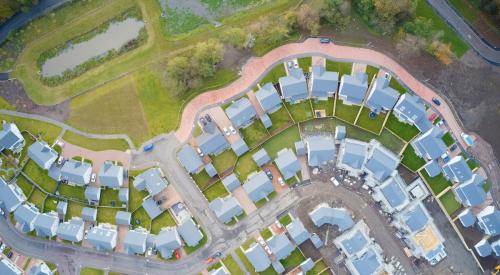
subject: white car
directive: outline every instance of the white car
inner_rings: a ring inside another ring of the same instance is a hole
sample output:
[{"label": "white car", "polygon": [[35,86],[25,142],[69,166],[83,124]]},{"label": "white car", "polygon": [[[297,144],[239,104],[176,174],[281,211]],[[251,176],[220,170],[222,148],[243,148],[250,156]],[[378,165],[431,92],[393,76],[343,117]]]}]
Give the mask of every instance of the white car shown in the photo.
[{"label": "white car", "polygon": [[224,126],[223,131],[227,137],[228,135],[229,137],[230,133],[229,130],[225,127]]},{"label": "white car", "polygon": [[200,157],[203,157],[204,155],[200,148],[198,147],[197,146],[196,150]]},{"label": "white car", "polygon": [[237,133],[234,127],[232,126],[230,126],[229,129],[231,133],[231,134],[235,135]]},{"label": "white car", "polygon": [[260,236],[258,237],[257,238],[258,243],[262,246],[266,246],[266,241],[265,243],[264,239]]},{"label": "white car", "polygon": [[96,173],[92,173],[91,176],[91,182],[94,183],[96,182]]},{"label": "white car", "polygon": [[279,176],[278,181],[281,186],[285,186],[285,182],[281,176],[280,178]]},{"label": "white car", "polygon": [[335,177],[331,177],[330,180],[335,186],[339,186],[340,184]]}]

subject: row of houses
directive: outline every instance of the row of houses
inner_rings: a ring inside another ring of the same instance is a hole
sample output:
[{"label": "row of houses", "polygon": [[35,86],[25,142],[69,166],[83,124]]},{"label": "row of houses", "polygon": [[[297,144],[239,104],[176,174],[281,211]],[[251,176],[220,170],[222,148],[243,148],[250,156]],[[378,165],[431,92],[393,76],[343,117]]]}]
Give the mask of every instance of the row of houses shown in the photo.
[{"label": "row of houses", "polygon": [[53,275],[54,273],[50,269],[45,262],[41,262],[33,265],[32,266],[26,273],[13,262],[8,259],[5,257],[0,260],[0,274],[5,275],[20,275],[24,274],[31,275]]}]

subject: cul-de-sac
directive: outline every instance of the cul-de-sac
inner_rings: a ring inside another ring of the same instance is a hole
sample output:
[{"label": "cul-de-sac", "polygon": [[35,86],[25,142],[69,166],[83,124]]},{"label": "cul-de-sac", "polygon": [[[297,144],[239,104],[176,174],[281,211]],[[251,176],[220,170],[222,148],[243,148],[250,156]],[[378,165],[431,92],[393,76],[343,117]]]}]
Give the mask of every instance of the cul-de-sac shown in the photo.
[{"label": "cul-de-sac", "polygon": [[500,274],[500,19],[500,0],[0,0],[0,275],[143,275],[164,274],[244,275],[355,275]]}]

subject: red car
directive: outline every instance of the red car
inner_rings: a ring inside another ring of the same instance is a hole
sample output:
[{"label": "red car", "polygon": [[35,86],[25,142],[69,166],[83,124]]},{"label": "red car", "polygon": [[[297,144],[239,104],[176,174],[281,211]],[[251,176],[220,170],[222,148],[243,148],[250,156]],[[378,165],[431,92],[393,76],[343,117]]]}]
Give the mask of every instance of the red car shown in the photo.
[{"label": "red car", "polygon": [[431,114],[428,118],[429,121],[432,122],[436,119],[437,115],[437,113],[432,113],[434,114]]},{"label": "red car", "polygon": [[177,260],[181,258],[181,256],[179,252],[179,250],[175,250],[174,253],[174,255]]}]

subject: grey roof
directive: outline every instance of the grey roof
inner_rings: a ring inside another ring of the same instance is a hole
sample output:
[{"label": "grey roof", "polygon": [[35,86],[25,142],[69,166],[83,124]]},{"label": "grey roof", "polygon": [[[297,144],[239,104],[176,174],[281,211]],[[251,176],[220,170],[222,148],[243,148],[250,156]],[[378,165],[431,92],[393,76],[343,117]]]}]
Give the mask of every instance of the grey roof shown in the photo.
[{"label": "grey roof", "polygon": [[256,112],[248,98],[243,97],[238,100],[234,101],[231,105],[226,108],[225,111],[229,119],[235,128],[239,128],[244,126],[250,123],[256,116]]},{"label": "grey roof", "polygon": [[326,71],[324,66],[315,65],[312,66],[311,83],[311,97],[330,97],[334,95],[337,90],[337,88],[339,81],[339,76],[337,72]]},{"label": "grey roof", "polygon": [[342,240],[341,243],[344,250],[347,255],[353,255],[361,251],[369,242],[369,241],[366,237],[361,230],[358,229],[352,234],[347,238]]},{"label": "grey roof", "polygon": [[314,247],[318,249],[322,247],[324,243],[323,242],[317,234],[312,234],[310,238],[311,242],[313,243]]},{"label": "grey roof", "polygon": [[223,151],[228,148],[229,148],[229,144],[218,128],[214,127],[211,131],[204,131],[201,135],[196,138],[196,141],[200,149],[203,153],[207,155],[212,154],[217,154]]},{"label": "grey roof", "polygon": [[267,243],[272,253],[276,258],[277,260],[281,260],[286,258],[287,257],[292,253],[294,249],[293,245],[285,234],[279,234],[277,235],[273,235],[269,240],[268,238]]},{"label": "grey roof", "polygon": [[209,163],[205,165],[205,168],[204,168],[209,177],[213,177],[218,174],[217,173],[216,169],[212,163]]},{"label": "grey roof", "polygon": [[23,202],[27,200],[22,190],[15,184],[7,184],[1,176],[0,178],[0,206],[2,206],[9,212],[13,211]]},{"label": "grey roof", "polygon": [[314,167],[321,166],[327,164],[327,162],[334,160],[336,155],[336,149],[334,140],[332,138],[324,136],[310,136],[304,141],[307,145],[308,153],[308,162],[309,166]]},{"label": "grey roof", "polygon": [[421,204],[417,204],[412,208],[407,210],[405,214],[404,215],[404,221],[411,231],[413,233],[420,231],[428,224],[429,218],[426,213]]},{"label": "grey roof", "polygon": [[432,161],[428,161],[426,165],[424,167],[425,170],[430,177],[434,177],[440,174],[441,172],[441,168],[437,161],[435,160],[430,160]]},{"label": "grey roof", "polygon": [[152,197],[149,197],[143,201],[142,206],[150,218],[152,220],[162,214],[164,210],[161,209],[153,199]]},{"label": "grey roof", "polygon": [[304,226],[300,219],[296,218],[291,223],[286,226],[287,231],[291,238],[295,243],[297,245],[299,245],[306,241],[306,240],[310,238],[310,234],[309,233]]},{"label": "grey roof", "polygon": [[24,145],[24,139],[18,128],[16,124],[3,121],[3,127],[1,131],[0,132],[0,151],[7,149],[14,151],[19,151]]},{"label": "grey roof", "polygon": [[56,181],[60,181],[61,179],[61,168],[63,168],[58,166],[58,165],[53,165],[49,168],[48,172],[48,176]]},{"label": "grey roof", "polygon": [[342,99],[352,103],[360,105],[363,101],[368,87],[368,75],[365,73],[356,73],[352,75],[342,75],[339,91],[339,95]]},{"label": "grey roof", "polygon": [[304,272],[306,272],[312,269],[314,266],[315,265],[313,260],[311,258],[307,258],[307,259],[303,261],[300,265],[301,270]]},{"label": "grey roof", "polygon": [[285,101],[289,102],[293,102],[308,98],[308,92],[306,80],[303,73],[302,69],[298,68],[290,68],[288,76],[280,77],[279,79],[282,95]]},{"label": "grey roof", "polygon": [[28,156],[40,167],[46,170],[48,170],[51,166],[58,158],[58,153],[53,149],[45,142],[37,141],[28,147]]},{"label": "grey roof", "polygon": [[118,165],[114,165],[111,161],[105,161],[102,165],[99,172],[98,176],[99,176],[100,185],[103,186],[113,188],[117,188],[123,186],[124,171],[123,167]]},{"label": "grey roof", "polygon": [[384,197],[387,202],[389,203],[390,207],[395,209],[399,208],[409,201],[409,199],[406,191],[404,190],[405,186],[403,181],[399,175],[396,175],[387,179],[381,186],[380,190]]},{"label": "grey roof", "polygon": [[196,224],[192,218],[187,218],[189,219],[186,219],[179,225],[177,229],[180,235],[186,244],[191,247],[195,246],[203,239],[203,235]]},{"label": "grey roof", "polygon": [[336,126],[335,131],[335,139],[341,141],[346,138],[346,127],[344,126]]},{"label": "grey roof", "polygon": [[255,161],[258,166],[262,166],[267,163],[271,161],[271,160],[267,152],[263,147],[262,149],[261,149],[252,155],[252,159]]},{"label": "grey roof", "polygon": [[500,234],[500,211],[498,211],[495,207],[490,205],[482,210],[477,216],[478,220],[478,224],[487,235],[496,236]]},{"label": "grey roof", "polygon": [[24,233],[30,232],[34,230],[34,226],[35,218],[40,214],[38,209],[33,205],[29,203],[27,203],[19,206],[14,212],[14,217],[17,222],[21,225],[21,231]]},{"label": "grey roof", "polygon": [[262,108],[264,112],[271,112],[275,110],[280,107],[282,102],[280,97],[278,93],[272,84],[273,83],[266,83],[265,85],[260,88],[256,93],[255,91],[255,96],[257,100]]},{"label": "grey roof", "polygon": [[304,156],[306,153],[305,143],[302,140],[300,141],[295,142],[295,151],[298,157],[299,156]]},{"label": "grey roof", "polygon": [[263,114],[263,115],[259,117],[259,118],[266,129],[272,127],[272,121],[269,116],[268,114]]},{"label": "grey roof", "polygon": [[444,134],[444,131],[440,128],[434,125],[431,129],[415,138],[411,143],[417,155],[429,159],[436,159],[442,155],[447,152],[447,147],[441,138]]},{"label": "grey roof", "polygon": [[318,227],[320,227],[324,224],[338,225],[339,231],[344,231],[352,227],[354,223],[348,211],[342,208],[332,208],[325,205],[314,209],[309,215],[314,224]]},{"label": "grey roof", "polygon": [[57,231],[57,236],[61,239],[68,241],[74,242],[78,242],[82,241],[84,232],[84,221],[81,219],[77,217],[73,217],[72,219],[66,222],[59,224]]},{"label": "grey roof", "polygon": [[354,260],[352,260],[352,264],[359,274],[363,275],[376,274],[376,272],[380,267],[382,264],[379,260],[375,251],[371,248],[365,253],[360,257]]},{"label": "grey roof", "polygon": [[272,268],[279,274],[281,274],[285,272],[286,271],[284,267],[280,261],[275,261],[270,264],[272,264]]},{"label": "grey roof", "polygon": [[203,165],[203,163],[200,158],[196,151],[189,145],[188,144],[184,144],[181,149],[177,154],[177,157],[182,166],[186,169],[188,173],[192,174],[195,173],[200,170],[200,169]]},{"label": "grey roof", "polygon": [[490,256],[492,252],[492,248],[490,244],[486,239],[482,239],[482,240],[475,244],[474,248],[480,257],[485,257]]},{"label": "grey roof", "polygon": [[130,225],[131,218],[131,214],[130,212],[122,211],[117,211],[115,217],[115,221],[117,225]]},{"label": "grey roof", "polygon": [[497,240],[491,243],[491,246],[497,257],[499,257],[500,255],[500,239]]},{"label": "grey roof", "polygon": [[40,214],[35,218],[34,225],[37,236],[44,237],[52,237],[56,235],[59,219],[56,213],[54,212],[50,212],[52,213],[44,213]]},{"label": "grey roof", "polygon": [[483,203],[486,199],[486,193],[482,187],[485,180],[482,176],[478,174],[474,174],[470,180],[455,187],[454,190],[457,198],[463,205],[473,207],[477,206]]},{"label": "grey roof", "polygon": [[118,196],[120,201],[125,203],[128,202],[129,198],[129,189],[127,188],[120,188]]},{"label": "grey roof", "polygon": [[96,221],[97,213],[97,209],[95,208],[85,207],[82,209],[81,218],[85,221],[95,222]]},{"label": "grey roof", "polygon": [[88,163],[71,159],[66,161],[61,169],[61,178],[77,185],[87,185],[90,181],[92,170],[92,166]]},{"label": "grey roof", "polygon": [[145,189],[153,196],[163,191],[167,187],[168,183],[164,176],[159,168],[152,168],[147,170],[136,176],[133,183],[135,188],[139,190],[143,190]]},{"label": "grey roof", "polygon": [[463,158],[462,156],[455,156],[447,163],[442,167],[445,175],[446,176],[450,179],[455,182],[463,183],[472,179],[473,174],[467,163]]},{"label": "grey roof", "polygon": [[372,111],[377,112],[384,110],[391,110],[396,103],[399,97],[399,92],[390,87],[389,86],[389,79],[382,76],[376,79],[371,88],[366,103],[367,107],[371,109]]},{"label": "grey roof", "polygon": [[471,213],[470,209],[463,210],[458,216],[460,220],[460,221],[464,227],[469,227],[475,224],[476,218],[472,212]]},{"label": "grey roof", "polygon": [[407,122],[415,125],[421,132],[425,132],[432,128],[432,123],[429,122],[426,117],[426,112],[425,105],[423,104],[418,96],[405,93],[399,99],[393,109],[393,113],[401,119]]},{"label": "grey roof", "polygon": [[28,275],[53,275],[53,273],[44,261],[40,263],[32,266],[28,273]]},{"label": "grey roof", "polygon": [[6,258],[3,258],[0,262],[0,274],[5,275],[19,275],[23,274],[23,271],[12,262]]},{"label": "grey roof", "polygon": [[295,155],[292,150],[287,148],[279,152],[277,157],[274,161],[281,174],[285,180],[289,179],[293,177],[299,172],[301,171],[301,168],[300,163]]},{"label": "grey roof", "polygon": [[243,186],[243,188],[253,202],[256,202],[268,196],[271,192],[275,191],[272,183],[264,172],[260,170],[260,172],[250,176],[249,177]]},{"label": "grey roof", "polygon": [[211,202],[210,201],[209,208],[214,211],[218,219],[223,223],[227,223],[231,221],[233,217],[241,215],[243,211],[237,199],[231,195],[224,198],[217,198]]},{"label": "grey roof", "polygon": [[98,250],[105,250],[110,251],[114,249],[116,245],[117,239],[117,230],[114,228],[106,224],[103,225],[95,226],[88,232],[87,237],[88,242]]},{"label": "grey roof", "polygon": [[157,249],[160,253],[162,257],[166,258],[170,258],[172,255],[174,250],[179,249],[182,245],[181,240],[176,228],[170,227],[172,228],[166,228],[162,229],[160,233],[156,236],[155,241],[155,245]]},{"label": "grey roof", "polygon": [[355,140],[349,139],[344,139],[344,144],[340,151],[341,152],[339,158],[341,159],[341,163],[355,169],[361,169],[363,164],[365,161],[368,146],[367,143]]},{"label": "grey roof", "polygon": [[235,174],[233,173],[222,179],[222,182],[223,184],[229,192],[231,192],[235,189],[241,186],[241,184],[239,180]]},{"label": "grey roof", "polygon": [[242,138],[240,138],[235,142],[231,144],[231,147],[234,152],[237,156],[240,156],[247,152],[249,149],[248,145],[245,142]]},{"label": "grey roof", "polygon": [[100,187],[91,186],[87,186],[84,193],[85,194],[85,198],[90,201],[94,201],[98,202],[100,199],[100,195],[101,191]]},{"label": "grey roof", "polygon": [[369,152],[367,160],[364,166],[366,170],[372,174],[373,178],[380,182],[386,180],[397,167],[399,164],[399,158],[393,153],[387,149],[383,147],[377,141],[378,146],[373,147]]},{"label": "grey roof", "polygon": [[123,243],[124,241],[124,251],[128,254],[142,254],[145,252],[146,248],[146,243],[149,233],[145,230],[131,230],[126,233]]},{"label": "grey roof", "polygon": [[219,268],[212,270],[209,272],[209,275],[229,275],[231,274],[227,273],[224,267],[225,266],[220,266]]},{"label": "grey roof", "polygon": [[65,215],[67,211],[67,207],[68,205],[66,201],[59,201],[57,204],[56,210],[58,214]]},{"label": "grey roof", "polygon": [[269,258],[263,248],[258,244],[254,243],[254,244],[244,251],[245,256],[246,256],[252,265],[255,269],[256,272],[261,272],[267,269],[271,264]]}]

